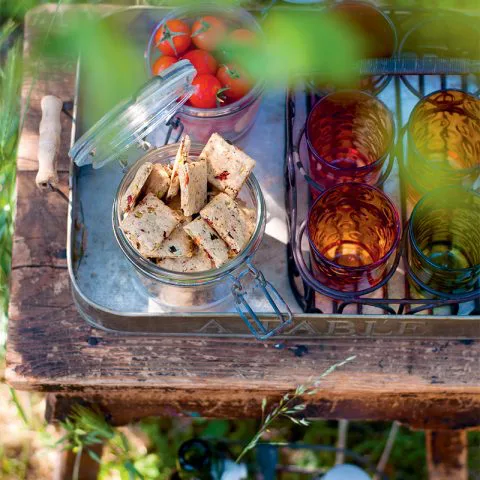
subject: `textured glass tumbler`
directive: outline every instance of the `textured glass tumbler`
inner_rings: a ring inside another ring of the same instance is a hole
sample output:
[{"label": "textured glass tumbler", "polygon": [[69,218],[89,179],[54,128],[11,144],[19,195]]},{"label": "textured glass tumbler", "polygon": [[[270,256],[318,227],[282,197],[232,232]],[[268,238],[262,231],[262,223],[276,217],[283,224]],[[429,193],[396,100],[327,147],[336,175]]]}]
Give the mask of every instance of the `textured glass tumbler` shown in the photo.
[{"label": "textured glass tumbler", "polygon": [[461,185],[465,187],[471,187],[480,174],[480,100],[473,96],[459,90],[444,90],[432,93],[421,100],[411,113],[408,125],[408,146],[407,183],[409,187],[409,197],[415,202],[423,195],[436,188],[454,185]]},{"label": "textured glass tumbler", "polygon": [[480,195],[474,192],[457,187],[450,187],[436,190],[422,198],[415,207],[412,213],[408,228],[407,259],[410,271],[410,278],[422,294],[422,284],[435,293],[441,294],[460,295],[468,293],[477,288],[480,275]]},{"label": "textured glass tumbler", "polygon": [[314,272],[318,280],[326,286],[345,292],[362,290],[377,286],[392,269],[401,236],[401,227],[397,210],[387,196],[377,188],[364,184],[348,183],[333,187],[320,195],[309,212],[307,228],[308,238],[313,256]]},{"label": "textured glass tumbler", "polygon": [[394,138],[394,122],[391,113],[383,103],[369,94],[358,91],[343,91],[330,94],[321,99],[314,107],[307,118],[306,137],[309,155],[310,176],[324,189],[340,183],[354,182],[374,184],[378,181],[385,161],[389,154]]}]

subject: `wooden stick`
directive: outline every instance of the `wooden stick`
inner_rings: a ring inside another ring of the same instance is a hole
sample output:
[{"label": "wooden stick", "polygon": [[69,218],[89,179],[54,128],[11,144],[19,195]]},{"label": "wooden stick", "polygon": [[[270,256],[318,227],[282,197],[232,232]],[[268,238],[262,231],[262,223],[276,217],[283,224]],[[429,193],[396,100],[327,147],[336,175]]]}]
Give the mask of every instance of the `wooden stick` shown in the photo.
[{"label": "wooden stick", "polygon": [[400,425],[398,421],[393,422],[388,436],[387,441],[379,461],[377,465],[377,473],[374,475],[373,480],[380,480],[379,472],[382,475],[386,467],[397,435],[400,427]]},{"label": "wooden stick", "polygon": [[348,429],[349,421],[344,419],[340,419],[338,425],[338,429],[337,448],[340,449],[336,453],[335,465],[337,465],[345,463],[345,454],[343,450],[346,448],[347,441]]},{"label": "wooden stick", "polygon": [[41,104],[42,114],[39,130],[38,161],[39,166],[36,181],[37,186],[42,190],[47,190],[58,185],[57,164],[57,154],[60,143],[61,126],[60,121],[60,116],[63,105],[63,103],[57,96],[49,95],[42,98]]}]

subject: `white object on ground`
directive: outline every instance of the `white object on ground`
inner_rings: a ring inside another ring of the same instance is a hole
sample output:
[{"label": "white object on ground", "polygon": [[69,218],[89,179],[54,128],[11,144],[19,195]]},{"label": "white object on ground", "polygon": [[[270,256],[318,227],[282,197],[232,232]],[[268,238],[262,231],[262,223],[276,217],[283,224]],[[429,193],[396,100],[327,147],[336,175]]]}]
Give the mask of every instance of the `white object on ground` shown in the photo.
[{"label": "white object on ground", "polygon": [[321,480],[371,480],[371,478],[365,471],[358,467],[354,465],[346,464],[338,465],[329,470],[325,475],[321,477]]}]

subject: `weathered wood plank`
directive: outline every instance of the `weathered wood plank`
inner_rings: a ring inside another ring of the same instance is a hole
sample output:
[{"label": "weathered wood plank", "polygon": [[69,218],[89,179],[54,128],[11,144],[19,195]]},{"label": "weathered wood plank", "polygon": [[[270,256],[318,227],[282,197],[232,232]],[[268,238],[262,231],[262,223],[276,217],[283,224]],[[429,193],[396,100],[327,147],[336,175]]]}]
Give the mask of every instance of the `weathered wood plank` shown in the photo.
[{"label": "weathered wood plank", "polygon": [[[352,355],[357,355],[356,360],[326,378],[308,414],[330,418],[380,418],[400,421],[433,429],[470,427],[480,423],[480,371],[478,365],[480,341],[399,340],[391,339],[331,339],[303,342],[308,348],[308,354],[298,358],[287,348],[281,350],[274,348],[274,342],[261,343],[246,339],[219,339],[116,335],[93,329],[79,317],[71,297],[64,253],[66,238],[67,203],[57,194],[40,195],[34,184],[39,112],[34,108],[28,111],[22,138],[17,185],[17,205],[6,374],[8,382],[16,388],[60,393],[65,398],[75,394],[102,403],[112,411],[116,422],[121,423],[135,416],[176,413],[193,411],[208,416],[241,417],[257,415],[263,397],[274,399],[301,383],[307,383],[331,365]],[[45,94],[54,92],[66,99],[73,97],[73,82],[45,71],[46,79],[37,82],[34,88],[36,103]],[[66,124],[63,130],[61,157],[64,163],[71,129]],[[26,35],[33,41],[32,18],[30,14],[26,27]],[[62,190],[67,193],[67,176],[65,172],[61,176]],[[53,409],[55,416],[60,416],[64,406]],[[122,401],[132,406],[126,414]]]},{"label": "weathered wood plank", "polygon": [[[13,274],[23,267],[31,268],[35,266],[49,266],[53,268],[66,268],[66,229],[67,201],[55,192],[43,193],[36,187],[35,180],[36,172],[18,170],[17,175],[17,192],[16,219],[13,243],[12,268]],[[68,196],[68,174],[62,172],[59,176],[59,189]]]},{"label": "weathered wood plank", "polygon": [[[79,393],[69,393],[49,394],[47,420],[64,419],[69,413],[73,405],[80,403],[94,405],[100,408],[114,425],[122,425],[150,416],[200,416],[210,418],[259,418],[261,414],[261,405],[263,397],[268,400],[268,405],[274,405],[281,397],[283,393],[271,386],[257,389],[245,387],[233,389],[200,387],[196,388],[177,388],[157,389],[147,386],[132,389],[119,387],[101,390],[91,387],[83,390]],[[350,391],[347,395],[344,391],[333,389],[328,384],[316,395],[305,399],[308,405],[306,412],[307,418],[392,421],[397,420],[416,429],[459,429],[473,427],[478,424],[480,408],[471,395],[451,392],[433,393],[386,393],[376,394],[364,391]],[[455,409],[455,415],[444,414]]]}]

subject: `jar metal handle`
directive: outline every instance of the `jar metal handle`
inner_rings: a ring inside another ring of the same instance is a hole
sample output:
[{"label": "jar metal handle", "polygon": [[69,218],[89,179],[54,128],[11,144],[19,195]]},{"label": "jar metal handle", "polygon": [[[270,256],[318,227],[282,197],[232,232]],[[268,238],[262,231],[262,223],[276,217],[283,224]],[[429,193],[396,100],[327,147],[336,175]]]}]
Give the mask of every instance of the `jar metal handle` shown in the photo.
[{"label": "jar metal handle", "polygon": [[[277,334],[287,326],[292,324],[293,318],[292,312],[286,302],[272,284],[266,280],[262,272],[255,267],[250,260],[246,260],[247,267],[237,275],[233,277],[232,293],[234,297],[236,309],[240,316],[256,339],[261,340],[265,340]],[[242,283],[242,279],[248,275],[252,275],[255,287],[260,289],[270,305],[275,315],[275,319],[281,322],[271,329],[264,325],[247,300],[247,292]]]}]

